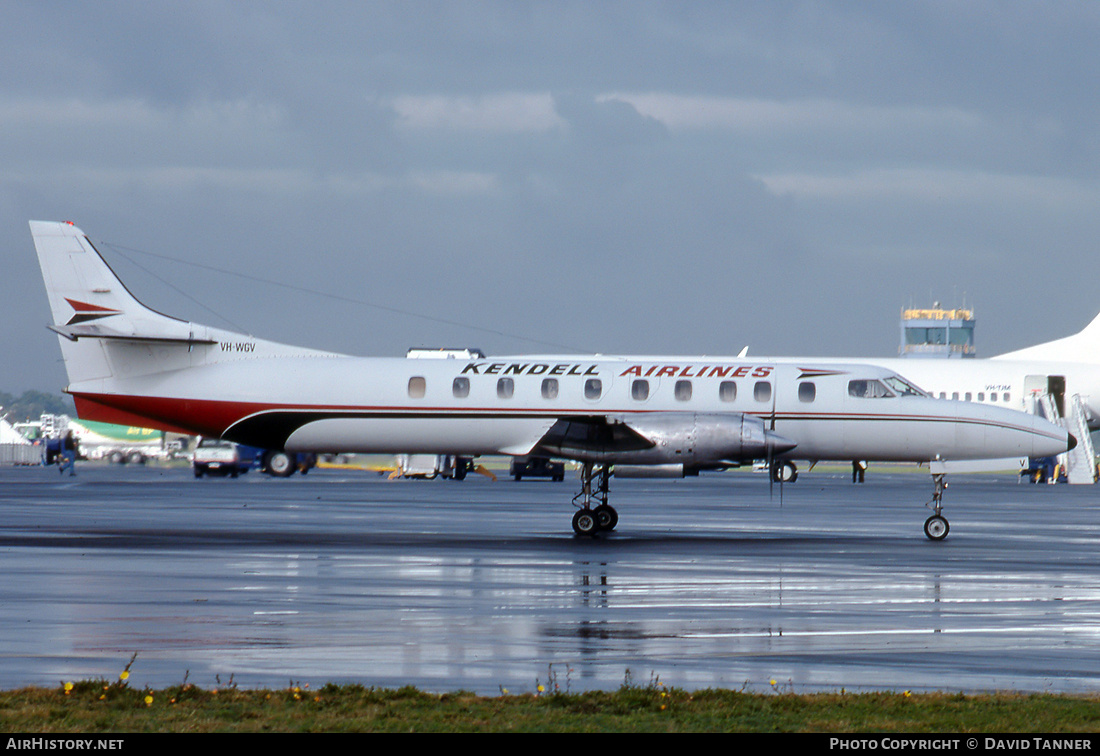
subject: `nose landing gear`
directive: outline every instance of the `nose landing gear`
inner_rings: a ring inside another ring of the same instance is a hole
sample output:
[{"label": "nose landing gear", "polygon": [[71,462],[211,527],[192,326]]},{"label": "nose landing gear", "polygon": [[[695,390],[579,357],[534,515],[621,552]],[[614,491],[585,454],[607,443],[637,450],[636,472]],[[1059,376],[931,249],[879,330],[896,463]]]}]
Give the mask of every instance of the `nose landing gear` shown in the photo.
[{"label": "nose landing gear", "polygon": [[925,535],[932,541],[941,541],[948,535],[950,528],[948,521],[942,515],[942,499],[943,493],[947,486],[944,473],[933,474],[934,490],[933,499],[930,503],[933,508],[934,514],[927,519],[924,524]]}]

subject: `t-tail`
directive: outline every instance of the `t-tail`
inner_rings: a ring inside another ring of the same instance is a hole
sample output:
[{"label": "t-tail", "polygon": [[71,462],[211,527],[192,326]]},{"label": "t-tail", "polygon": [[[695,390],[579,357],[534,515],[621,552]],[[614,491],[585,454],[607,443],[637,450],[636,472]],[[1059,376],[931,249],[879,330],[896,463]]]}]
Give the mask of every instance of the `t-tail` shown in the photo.
[{"label": "t-tail", "polygon": [[30,228],[41,267],[53,318],[50,329],[58,333],[72,394],[88,389],[99,393],[113,393],[119,381],[140,376],[227,361],[289,355],[319,355],[324,353],[260,340],[244,334],[207,327],[162,314],[143,305],[126,288],[83,232],[70,222],[30,221]]}]

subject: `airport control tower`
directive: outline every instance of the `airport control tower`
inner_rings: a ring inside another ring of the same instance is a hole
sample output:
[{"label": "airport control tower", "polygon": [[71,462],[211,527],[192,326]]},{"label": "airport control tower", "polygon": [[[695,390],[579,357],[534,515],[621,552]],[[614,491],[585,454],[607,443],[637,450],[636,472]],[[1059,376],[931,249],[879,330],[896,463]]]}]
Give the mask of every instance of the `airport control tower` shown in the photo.
[{"label": "airport control tower", "polygon": [[899,351],[900,357],[925,358],[973,358],[977,355],[974,343],[974,315],[972,309],[942,309],[937,301],[931,309],[903,309],[901,319],[901,340]]}]

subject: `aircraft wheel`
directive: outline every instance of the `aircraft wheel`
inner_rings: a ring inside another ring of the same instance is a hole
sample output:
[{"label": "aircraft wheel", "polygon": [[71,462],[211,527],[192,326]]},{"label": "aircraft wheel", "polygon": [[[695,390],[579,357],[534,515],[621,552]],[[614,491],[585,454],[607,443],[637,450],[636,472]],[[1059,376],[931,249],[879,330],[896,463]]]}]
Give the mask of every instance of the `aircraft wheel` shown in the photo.
[{"label": "aircraft wheel", "polygon": [[618,518],[617,510],[608,505],[599,505],[592,511],[597,520],[599,530],[604,531],[611,531],[617,526]]},{"label": "aircraft wheel", "polygon": [[777,483],[784,482],[792,483],[797,480],[798,474],[795,465],[790,461],[773,463],[771,474],[773,482]]},{"label": "aircraft wheel", "polygon": [[947,520],[939,515],[933,515],[927,519],[924,525],[924,531],[926,535],[930,540],[937,541],[943,540],[949,533],[949,524]]},{"label": "aircraft wheel", "polygon": [[295,470],[294,461],[290,454],[282,451],[271,452],[267,461],[267,468],[271,475],[278,477],[288,477],[292,475]]},{"label": "aircraft wheel", "polygon": [[599,530],[599,520],[593,510],[585,509],[580,509],[573,515],[572,524],[574,530],[577,535],[586,536],[594,536]]}]

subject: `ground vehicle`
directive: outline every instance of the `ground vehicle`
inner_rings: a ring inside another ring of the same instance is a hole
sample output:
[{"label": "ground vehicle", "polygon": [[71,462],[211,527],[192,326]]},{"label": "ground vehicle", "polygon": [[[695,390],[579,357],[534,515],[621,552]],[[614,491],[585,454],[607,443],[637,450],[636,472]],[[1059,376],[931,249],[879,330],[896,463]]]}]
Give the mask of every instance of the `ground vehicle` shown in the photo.
[{"label": "ground vehicle", "polygon": [[395,457],[395,469],[390,477],[395,478],[400,477],[422,479],[433,479],[439,476],[448,479],[462,481],[470,471],[484,472],[484,470],[475,467],[471,458],[462,456],[450,455],[400,454]]},{"label": "ground vehicle", "polygon": [[21,432],[31,440],[43,439],[47,445],[47,455],[52,457],[56,450],[58,440],[71,430],[79,443],[79,458],[89,460],[103,460],[116,464],[143,464],[150,460],[167,459],[169,455],[164,432],[137,426],[98,422],[85,419],[75,419],[65,415],[42,414],[38,421],[20,423]]},{"label": "ground vehicle", "polygon": [[257,447],[234,443],[211,437],[201,438],[192,457],[192,466],[196,477],[200,477],[204,474],[228,474],[235,477],[257,466],[262,472],[275,477],[289,477],[299,470],[303,474],[316,465],[316,454],[290,453],[279,450],[265,450]]},{"label": "ground vehicle", "polygon": [[296,453],[279,450],[264,450],[248,447],[253,450],[260,461],[260,468],[262,472],[277,477],[289,477],[299,470],[303,475],[316,466],[316,454],[308,453]]},{"label": "ground vehicle", "polygon": [[510,473],[516,481],[520,481],[524,477],[549,477],[554,481],[564,481],[564,463],[553,461],[546,457],[530,456],[513,458],[510,467]]},{"label": "ground vehicle", "polygon": [[79,440],[82,457],[89,459],[104,459],[114,464],[143,464],[152,459],[164,459],[168,456],[165,444],[165,432],[133,426],[128,426],[84,420],[69,419],[68,426]]},{"label": "ground vehicle", "polygon": [[195,477],[200,479],[204,474],[229,475],[234,478],[243,472],[247,472],[252,462],[243,458],[236,444],[215,438],[202,438],[197,445],[192,456],[192,466]]}]

